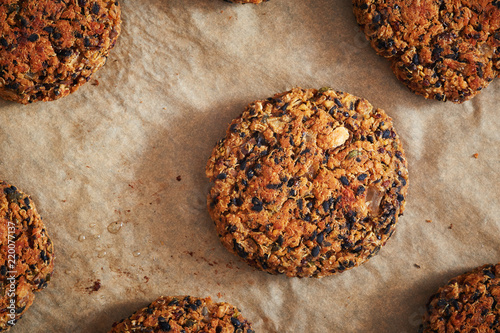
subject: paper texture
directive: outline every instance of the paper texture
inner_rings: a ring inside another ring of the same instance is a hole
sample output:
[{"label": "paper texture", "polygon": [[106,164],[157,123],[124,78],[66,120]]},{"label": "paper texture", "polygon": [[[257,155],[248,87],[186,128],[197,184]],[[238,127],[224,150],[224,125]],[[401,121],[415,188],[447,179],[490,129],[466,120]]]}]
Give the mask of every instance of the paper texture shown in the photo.
[{"label": "paper texture", "polygon": [[[107,332],[112,324],[163,295],[211,296],[216,301],[227,301],[239,307],[258,332],[416,332],[427,299],[447,280],[478,265],[500,262],[500,119],[499,108],[500,81],[494,82],[477,97],[461,105],[429,101],[408,91],[392,74],[389,62],[374,53],[357,26],[349,0],[274,0],[258,5],[237,5],[218,0],[122,0],[123,32],[106,65],[97,74],[98,85],[87,84],[74,94],[57,101],[24,106],[0,100],[0,177],[33,197],[56,246],[56,270],[51,282],[11,332]],[[410,186],[406,210],[388,244],[366,264],[336,276],[320,279],[296,279],[269,275],[251,268],[221,246],[206,208],[206,196],[210,185],[203,172],[215,142],[224,136],[229,122],[254,100],[266,98],[296,86],[313,89],[328,86],[368,99],[374,106],[384,109],[394,120],[409,160]]]}]

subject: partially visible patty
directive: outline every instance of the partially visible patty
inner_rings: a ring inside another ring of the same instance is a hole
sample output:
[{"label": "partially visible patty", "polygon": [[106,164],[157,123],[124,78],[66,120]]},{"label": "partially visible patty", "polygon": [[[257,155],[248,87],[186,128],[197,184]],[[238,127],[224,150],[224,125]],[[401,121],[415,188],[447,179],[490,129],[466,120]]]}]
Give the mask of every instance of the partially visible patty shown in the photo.
[{"label": "partially visible patty", "polygon": [[227,303],[215,303],[209,298],[199,298],[187,296],[178,296],[174,297],[161,297],[152,303],[147,307],[140,310],[135,313],[128,318],[114,324],[113,327],[109,333],[160,332],[183,332],[187,333],[196,332],[225,333],[254,333],[249,322],[243,317],[237,308]]},{"label": "partially visible patty", "polygon": [[0,0],[0,97],[25,104],[40,101],[51,101],[72,93],[89,80],[96,71],[103,66],[120,33],[120,6],[116,0],[70,0],[66,1],[46,0]]},{"label": "partially visible patty", "polygon": [[463,274],[449,281],[448,284],[440,288],[430,299],[427,305],[427,311],[419,331],[420,333],[469,332],[495,333],[500,331],[500,264],[493,265],[492,264],[479,267],[469,272]]},{"label": "partially visible patty", "polygon": [[500,73],[500,6],[498,0],[479,0],[475,1],[461,0],[353,0],[355,14],[358,22],[376,52],[391,61],[394,73],[410,90],[427,98],[458,103],[469,100],[490,84]]},{"label": "partially visible patty", "polygon": [[30,197],[7,183],[0,181],[0,280],[4,290],[1,294],[0,305],[0,331],[7,330],[21,317],[33,302],[36,292],[46,287],[53,271],[54,263],[54,249],[41,218],[37,212],[35,205]]}]

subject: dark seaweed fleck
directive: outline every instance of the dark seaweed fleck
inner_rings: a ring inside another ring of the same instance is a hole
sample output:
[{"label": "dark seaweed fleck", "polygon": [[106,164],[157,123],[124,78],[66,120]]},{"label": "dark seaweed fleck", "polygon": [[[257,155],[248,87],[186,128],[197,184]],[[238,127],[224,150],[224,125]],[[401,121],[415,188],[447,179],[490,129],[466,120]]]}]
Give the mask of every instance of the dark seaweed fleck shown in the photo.
[{"label": "dark seaweed fleck", "polygon": [[359,195],[363,194],[365,190],[365,187],[361,185],[361,186],[358,187],[356,194]]},{"label": "dark seaweed fleck", "polygon": [[453,307],[457,310],[459,310],[460,306],[459,307],[459,303],[456,299],[452,299],[450,302]]},{"label": "dark seaweed fleck", "polygon": [[323,234],[322,232],[318,234],[316,240],[318,244],[319,244],[323,243],[324,239],[324,232]]},{"label": "dark seaweed fleck", "polygon": [[474,302],[478,300],[481,296],[481,294],[477,289],[473,295],[472,294],[471,300]]},{"label": "dark seaweed fleck", "polygon": [[45,250],[42,250],[40,253],[40,257],[43,261],[47,263],[49,260],[50,259],[46,254]]},{"label": "dark seaweed fleck", "polygon": [[237,239],[233,239],[233,247],[236,252],[240,257],[244,258],[248,257],[248,253],[245,250],[236,240]]},{"label": "dark seaweed fleck", "polygon": [[361,246],[359,246],[357,247],[351,250],[353,251],[351,252],[358,253],[362,250],[363,247]]},{"label": "dark seaweed fleck", "polygon": [[442,307],[448,306],[448,304],[447,300],[443,299],[439,299],[437,303],[437,306]]},{"label": "dark seaweed fleck", "polygon": [[297,205],[300,210],[304,209],[303,208],[303,199],[301,198],[297,200]]},{"label": "dark seaweed fleck", "polygon": [[92,6],[91,10],[93,14],[97,15],[99,14],[100,8],[99,4],[95,2]]},{"label": "dark seaweed fleck", "polygon": [[91,45],[90,39],[87,37],[85,37],[84,40],[84,46],[86,47],[90,47]]},{"label": "dark seaweed fleck", "polygon": [[170,325],[166,320],[164,317],[160,316],[158,318],[158,325],[160,329],[160,330],[165,331],[167,332],[171,330],[171,326]]},{"label": "dark seaweed fleck", "polygon": [[71,56],[73,52],[72,51],[71,49],[62,49],[64,50],[56,51],[57,55],[63,57],[67,57]]},{"label": "dark seaweed fleck", "polygon": [[39,38],[39,35],[37,34],[31,34],[28,38],[27,37],[28,41],[32,42],[36,42]]},{"label": "dark seaweed fleck", "polygon": [[241,323],[237,318],[233,317],[231,317],[231,324],[236,328],[237,328],[241,327]]},{"label": "dark seaweed fleck", "polygon": [[21,313],[25,310],[26,306],[21,306],[23,307],[20,307],[16,309],[16,313]]},{"label": "dark seaweed fleck", "polygon": [[243,159],[239,161],[240,165],[240,169],[243,170],[246,168],[247,160],[245,159]]},{"label": "dark seaweed fleck", "polygon": [[445,96],[441,94],[436,94],[435,97],[435,99],[439,101],[443,101],[445,100]]},{"label": "dark seaweed fleck", "polygon": [[169,302],[168,306],[177,306],[179,305],[179,301],[178,300],[174,298],[175,299],[173,299]]},{"label": "dark seaweed fleck", "polygon": [[282,246],[284,241],[284,239],[282,235],[279,235],[278,240],[277,238],[276,243],[280,246]]},{"label": "dark seaweed fleck", "polygon": [[420,64],[420,61],[418,53],[415,53],[415,54],[412,59],[412,63],[417,66]]},{"label": "dark seaweed fleck", "polygon": [[492,271],[488,269],[484,269],[483,272],[485,275],[492,279],[495,279],[496,278],[495,274]]},{"label": "dark seaweed fleck", "polygon": [[253,196],[252,201],[253,207],[252,205],[252,210],[259,212],[263,210],[263,205],[262,201],[257,198],[258,197],[254,197]]},{"label": "dark seaweed fleck", "polygon": [[25,197],[23,201],[24,201],[24,202],[27,207],[27,209],[28,209],[32,208],[30,206],[30,201],[28,197]]},{"label": "dark seaweed fleck", "polygon": [[330,202],[327,200],[323,202],[322,207],[323,205],[323,211],[324,209],[325,213],[329,211],[330,209]]}]

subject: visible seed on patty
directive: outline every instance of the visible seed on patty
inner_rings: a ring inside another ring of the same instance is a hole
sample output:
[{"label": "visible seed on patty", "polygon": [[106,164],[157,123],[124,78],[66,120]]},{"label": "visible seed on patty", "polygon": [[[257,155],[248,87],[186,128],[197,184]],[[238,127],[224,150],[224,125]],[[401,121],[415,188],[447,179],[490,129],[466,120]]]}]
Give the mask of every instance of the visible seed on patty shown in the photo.
[{"label": "visible seed on patty", "polygon": [[359,186],[356,192],[356,193],[358,196],[364,193],[365,189],[364,186],[360,185],[362,186]]},{"label": "visible seed on patty", "polygon": [[36,42],[39,38],[39,35],[37,34],[32,34],[28,37],[28,41],[32,42]]},{"label": "visible seed on patty", "polygon": [[312,249],[311,254],[313,257],[317,257],[318,256],[320,252],[320,247],[318,246],[316,246]]},{"label": "visible seed on patty", "polygon": [[100,10],[100,7],[98,3],[96,1],[92,6],[91,10],[93,14],[98,15]]},{"label": "visible seed on patty", "polygon": [[227,176],[226,173],[220,173],[217,177],[218,180],[222,180],[226,179]]},{"label": "visible seed on patty", "polygon": [[171,330],[171,326],[166,320],[164,317],[160,316],[159,318],[158,316],[158,325],[160,329],[167,332]]},{"label": "visible seed on patty", "polygon": [[263,203],[258,198],[254,197],[252,199],[252,205],[253,203],[252,210],[259,212],[263,210]]},{"label": "visible seed on patty", "polygon": [[316,240],[318,243],[319,244],[323,243],[324,239],[324,233],[320,232],[322,233],[319,233],[316,239]]},{"label": "visible seed on patty", "polygon": [[349,159],[351,159],[358,156],[362,154],[359,150],[354,150],[350,151],[346,158]]},{"label": "visible seed on patty", "polygon": [[60,56],[63,57],[70,57],[72,55],[73,51],[70,49],[64,49],[56,53]]},{"label": "visible seed on patty", "polygon": [[284,239],[282,235],[279,235],[278,240],[277,238],[276,243],[280,246],[282,246],[284,241]]},{"label": "visible seed on patty", "polygon": [[348,140],[349,136],[349,132],[344,126],[340,126],[327,135],[318,135],[318,144],[321,148],[326,149],[330,149],[338,147],[344,144]]},{"label": "visible seed on patty", "polygon": [[231,320],[232,325],[237,328],[241,326],[241,322],[236,318],[235,317],[231,317],[230,322]]}]

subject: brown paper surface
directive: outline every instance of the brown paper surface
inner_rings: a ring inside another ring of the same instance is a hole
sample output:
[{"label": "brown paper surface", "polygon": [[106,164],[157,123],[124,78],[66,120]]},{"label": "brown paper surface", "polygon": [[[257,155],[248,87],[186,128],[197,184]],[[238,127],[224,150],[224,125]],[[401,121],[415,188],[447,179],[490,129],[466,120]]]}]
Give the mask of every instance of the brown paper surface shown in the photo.
[{"label": "brown paper surface", "polygon": [[[99,85],[87,84],[74,94],[57,101],[26,106],[0,100],[0,177],[33,196],[56,247],[56,271],[48,288],[37,295],[34,304],[11,332],[107,332],[113,324],[162,295],[210,296],[217,301],[227,301],[239,307],[258,332],[416,332],[427,298],[453,276],[479,265],[500,262],[500,148],[499,79],[477,97],[461,105],[429,101],[408,91],[393,75],[388,62],[374,53],[357,26],[349,0],[274,0],[258,5],[239,5],[216,0],[122,0],[123,32],[105,67],[96,74]],[[248,103],[295,87],[314,88],[328,86],[368,99],[372,104],[385,110],[393,119],[404,146],[410,169],[410,187],[405,214],[400,218],[396,232],[379,254],[363,265],[339,275],[317,280],[274,276],[252,269],[221,246],[206,208],[206,195],[210,185],[203,172],[215,142],[223,137],[230,120],[240,114]],[[122,225],[118,233],[109,233],[108,226],[115,222]],[[92,290],[97,280],[101,287],[96,291]]]}]

